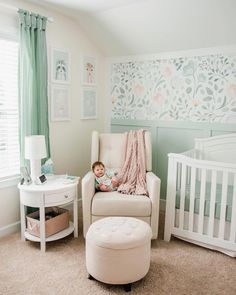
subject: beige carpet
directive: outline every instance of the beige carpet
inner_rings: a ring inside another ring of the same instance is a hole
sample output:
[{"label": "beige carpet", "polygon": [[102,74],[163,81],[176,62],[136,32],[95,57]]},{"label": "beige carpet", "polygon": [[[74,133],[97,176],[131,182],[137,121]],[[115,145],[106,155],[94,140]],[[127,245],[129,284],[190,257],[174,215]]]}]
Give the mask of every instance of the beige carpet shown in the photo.
[{"label": "beige carpet", "polygon": [[[125,293],[121,286],[114,286],[108,285],[95,281],[88,280],[85,264],[85,252],[84,241],[80,230],[80,236],[77,240],[71,236],[55,242],[48,243],[46,253],[41,253],[38,243],[30,242],[21,242],[19,233],[13,234],[3,238],[0,241],[0,295],[16,294],[19,295],[23,294],[50,295],[83,295],[90,294],[94,295],[111,294],[194,294],[219,294],[236,295],[236,259],[232,258],[220,253],[209,250],[175,239],[168,243],[161,240],[153,241],[152,246],[151,264],[149,274],[142,280],[133,284],[131,293]],[[162,237],[163,234],[163,222],[161,222],[160,228]],[[161,221],[163,221],[163,215],[161,215]]]}]

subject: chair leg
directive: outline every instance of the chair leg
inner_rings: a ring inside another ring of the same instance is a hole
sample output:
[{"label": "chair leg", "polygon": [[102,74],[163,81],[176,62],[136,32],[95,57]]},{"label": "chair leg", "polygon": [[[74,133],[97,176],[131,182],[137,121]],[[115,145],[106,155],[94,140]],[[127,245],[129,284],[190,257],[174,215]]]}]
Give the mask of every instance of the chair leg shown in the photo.
[{"label": "chair leg", "polygon": [[94,280],[94,277],[89,274],[88,275],[88,279],[90,280]]},{"label": "chair leg", "polygon": [[125,292],[130,292],[131,290],[131,283],[123,285]]}]

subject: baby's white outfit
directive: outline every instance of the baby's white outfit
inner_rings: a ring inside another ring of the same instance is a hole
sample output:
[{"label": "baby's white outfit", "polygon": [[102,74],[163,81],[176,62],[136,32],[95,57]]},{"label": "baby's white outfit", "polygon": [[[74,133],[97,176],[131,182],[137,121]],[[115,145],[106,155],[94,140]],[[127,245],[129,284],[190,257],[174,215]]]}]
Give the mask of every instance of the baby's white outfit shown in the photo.
[{"label": "baby's white outfit", "polygon": [[112,177],[113,177],[117,174],[113,171],[108,169],[106,169],[104,175],[101,177],[96,177],[95,175],[95,185],[96,189],[100,190],[99,189],[99,185],[102,184],[106,185],[104,186],[110,187],[113,191],[118,189],[117,188],[116,186],[115,189],[112,185]]}]

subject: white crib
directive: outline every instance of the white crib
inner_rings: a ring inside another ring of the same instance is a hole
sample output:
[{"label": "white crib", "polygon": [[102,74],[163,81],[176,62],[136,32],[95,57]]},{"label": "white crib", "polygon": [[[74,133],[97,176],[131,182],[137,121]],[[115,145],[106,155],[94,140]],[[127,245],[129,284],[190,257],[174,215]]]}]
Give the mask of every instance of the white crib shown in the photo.
[{"label": "white crib", "polygon": [[190,242],[212,249],[222,252],[232,257],[236,257],[236,133],[224,135],[201,139],[195,139],[195,148],[182,154],[176,154],[172,153],[168,155],[168,177],[167,186],[166,209],[164,241],[170,241],[171,235]]}]

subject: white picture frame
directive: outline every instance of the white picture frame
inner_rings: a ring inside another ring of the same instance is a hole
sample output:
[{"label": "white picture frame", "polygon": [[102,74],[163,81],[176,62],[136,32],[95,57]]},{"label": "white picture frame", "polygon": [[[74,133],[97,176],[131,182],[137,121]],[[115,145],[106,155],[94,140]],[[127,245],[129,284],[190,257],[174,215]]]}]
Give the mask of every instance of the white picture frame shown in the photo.
[{"label": "white picture frame", "polygon": [[70,91],[68,86],[64,85],[52,85],[51,88],[51,102],[50,107],[51,121],[69,121],[70,119],[71,112],[70,101]]},{"label": "white picture frame", "polygon": [[70,83],[70,56],[69,51],[65,49],[61,49],[53,47],[51,49],[51,79],[53,83],[61,83],[66,84]]},{"label": "white picture frame", "polygon": [[97,119],[97,97],[96,88],[87,86],[82,88],[81,110],[81,119]]},{"label": "white picture frame", "polygon": [[82,80],[82,84],[84,85],[91,86],[95,86],[96,84],[96,60],[94,57],[90,56],[83,56],[82,61],[83,67]]}]

